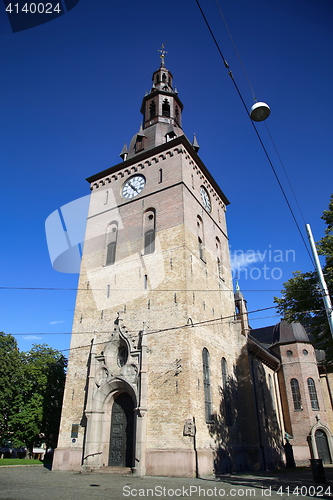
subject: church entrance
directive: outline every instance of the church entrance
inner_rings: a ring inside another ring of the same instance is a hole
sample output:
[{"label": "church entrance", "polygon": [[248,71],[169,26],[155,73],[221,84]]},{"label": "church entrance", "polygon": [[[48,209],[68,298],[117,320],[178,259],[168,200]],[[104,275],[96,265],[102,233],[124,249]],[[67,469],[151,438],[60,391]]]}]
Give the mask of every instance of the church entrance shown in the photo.
[{"label": "church entrance", "polygon": [[319,429],[317,429],[315,433],[315,437],[318,454],[319,459],[322,459],[323,463],[329,463],[331,462],[326,433]]},{"label": "church entrance", "polygon": [[133,401],[129,394],[125,393],[121,393],[114,401],[112,409],[111,422],[110,448],[109,453],[109,466],[120,466],[133,467],[133,451],[134,417],[134,406]]}]

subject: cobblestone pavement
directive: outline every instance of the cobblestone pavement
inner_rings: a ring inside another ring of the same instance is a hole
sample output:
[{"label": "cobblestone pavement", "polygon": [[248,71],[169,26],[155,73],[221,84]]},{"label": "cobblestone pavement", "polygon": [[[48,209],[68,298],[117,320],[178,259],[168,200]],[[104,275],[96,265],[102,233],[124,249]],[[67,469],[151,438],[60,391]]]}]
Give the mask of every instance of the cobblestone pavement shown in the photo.
[{"label": "cobblestone pavement", "polygon": [[42,467],[14,467],[0,468],[0,500],[95,500],[118,500],[140,498],[190,498],[194,500],[205,498],[270,498],[274,500],[283,499],[297,500],[301,498],[333,498],[333,468],[324,468],[327,482],[323,484],[317,484],[313,481],[311,469],[303,468],[295,470],[271,471],[267,472],[224,475],[219,478],[211,477],[196,479],[156,477],[137,478],[132,476],[121,476],[97,473],[54,472]]}]

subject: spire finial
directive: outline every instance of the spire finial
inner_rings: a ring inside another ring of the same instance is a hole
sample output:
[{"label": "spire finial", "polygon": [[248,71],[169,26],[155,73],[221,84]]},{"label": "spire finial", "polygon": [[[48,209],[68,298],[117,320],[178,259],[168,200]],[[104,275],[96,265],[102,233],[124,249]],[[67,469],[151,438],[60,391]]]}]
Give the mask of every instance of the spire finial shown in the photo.
[{"label": "spire finial", "polygon": [[237,272],[236,274],[236,291],[240,291],[240,287],[239,286]]},{"label": "spire finial", "polygon": [[162,48],[157,51],[161,52],[160,59],[161,57],[161,67],[165,67],[164,61],[165,57],[166,52],[167,53],[164,48],[166,43],[168,42],[166,41],[163,45],[162,43]]}]

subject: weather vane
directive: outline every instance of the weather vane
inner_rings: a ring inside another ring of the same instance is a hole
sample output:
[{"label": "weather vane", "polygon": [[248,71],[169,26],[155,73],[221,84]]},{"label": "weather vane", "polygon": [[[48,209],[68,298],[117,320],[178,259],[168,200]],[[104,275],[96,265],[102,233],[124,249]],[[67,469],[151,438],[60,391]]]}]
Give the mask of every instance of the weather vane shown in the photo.
[{"label": "weather vane", "polygon": [[157,51],[161,52],[161,57],[160,55],[161,61],[161,67],[164,67],[165,66],[164,61],[166,52],[167,53],[164,48],[166,43],[167,43],[166,41],[163,45],[162,43],[162,48]]}]

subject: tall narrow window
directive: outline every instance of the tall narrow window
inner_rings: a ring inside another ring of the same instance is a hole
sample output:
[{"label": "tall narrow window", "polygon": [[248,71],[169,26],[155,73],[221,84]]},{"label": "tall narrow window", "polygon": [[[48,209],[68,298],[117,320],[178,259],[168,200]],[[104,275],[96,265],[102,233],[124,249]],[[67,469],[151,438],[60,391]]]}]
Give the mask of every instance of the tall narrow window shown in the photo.
[{"label": "tall narrow window", "polygon": [[209,352],[205,347],[202,352],[203,366],[203,375],[204,389],[205,411],[205,415],[206,423],[211,422],[212,418],[212,413],[211,390],[210,379],[209,356]]},{"label": "tall narrow window", "polygon": [[269,373],[269,386],[272,403],[272,406],[274,411],[276,410],[275,403],[274,393],[272,379],[271,375]]},{"label": "tall narrow window", "polygon": [[144,227],[144,253],[149,254],[154,253],[155,249],[155,230],[156,216],[155,209],[152,208],[145,210],[143,223]]},{"label": "tall narrow window", "polygon": [[221,360],[222,380],[222,384],[224,403],[225,420],[225,424],[229,426],[232,425],[231,406],[230,395],[228,383],[227,364],[226,360],[223,356]]},{"label": "tall narrow window", "polygon": [[299,386],[298,380],[294,378],[290,380],[292,395],[293,399],[294,409],[295,411],[302,410],[301,396]]},{"label": "tall narrow window", "polygon": [[107,240],[106,247],[107,245],[106,258],[106,265],[113,265],[115,262],[116,252],[117,236],[118,230],[118,226],[116,222],[113,222],[108,226],[107,231]]},{"label": "tall narrow window", "polygon": [[218,237],[216,237],[215,242],[216,243],[217,267],[218,277],[222,279],[223,279],[223,273],[222,258],[222,254],[221,243]]},{"label": "tall narrow window", "polygon": [[221,360],[222,378],[222,386],[223,390],[226,390],[227,386],[227,363],[224,357]]},{"label": "tall narrow window", "polygon": [[166,117],[170,117],[170,105],[167,99],[164,99],[163,103],[162,104],[162,116]]},{"label": "tall narrow window", "polygon": [[203,258],[203,248],[202,241],[200,237],[198,237],[199,253],[199,257],[201,260],[205,260]]},{"label": "tall narrow window", "polygon": [[162,169],[159,169],[159,174],[158,178],[159,178],[158,182],[161,183],[162,183]]},{"label": "tall narrow window", "polygon": [[312,378],[308,378],[307,381],[309,393],[311,404],[312,410],[318,410],[320,409],[319,406],[316,389],[314,380]]},{"label": "tall narrow window", "polygon": [[149,254],[154,253],[155,249],[155,232],[154,230],[150,230],[145,233],[144,249],[144,253],[147,254]]},{"label": "tall narrow window", "polygon": [[148,279],[147,275],[144,275],[144,289],[146,290],[148,287]]},{"label": "tall narrow window", "polygon": [[116,244],[115,242],[111,242],[113,243],[109,243],[107,247],[107,254],[106,265],[110,265],[114,264],[115,260]]},{"label": "tall narrow window", "polygon": [[204,249],[203,251],[204,245],[204,241],[203,226],[203,222],[200,216],[197,216],[197,228],[198,240],[199,254],[199,258],[204,261]]},{"label": "tall narrow window", "polygon": [[156,105],[154,99],[150,104],[149,109],[149,113],[150,119],[151,119],[155,118],[156,114]]}]

